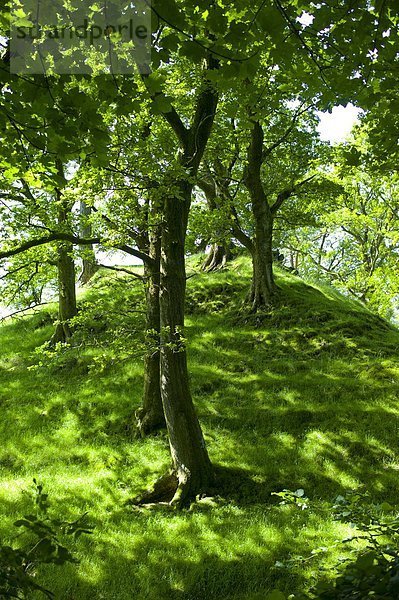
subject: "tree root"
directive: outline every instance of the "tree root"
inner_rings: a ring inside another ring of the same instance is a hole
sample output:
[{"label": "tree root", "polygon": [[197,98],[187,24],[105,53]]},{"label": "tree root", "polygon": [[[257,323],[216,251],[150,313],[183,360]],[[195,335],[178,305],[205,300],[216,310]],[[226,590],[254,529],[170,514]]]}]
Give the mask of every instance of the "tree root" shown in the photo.
[{"label": "tree root", "polygon": [[49,339],[49,344],[50,348],[54,348],[58,342],[65,343],[69,343],[72,337],[73,332],[72,331],[67,323],[62,323],[58,322],[56,326],[55,330],[50,340]]},{"label": "tree root", "polygon": [[147,507],[153,507],[156,505],[167,505],[170,507],[180,509],[189,506],[190,502],[194,500],[199,500],[209,495],[212,495],[214,491],[214,482],[199,489],[197,485],[195,487],[195,492],[193,492],[193,481],[190,476],[184,477],[179,481],[175,471],[171,471],[160,477],[149,490],[147,490],[137,497],[126,502],[129,505]]},{"label": "tree root", "polygon": [[159,414],[152,412],[148,412],[143,408],[139,408],[135,413],[136,425],[139,436],[143,438],[162,429],[166,427],[166,423],[165,418],[163,413]]},{"label": "tree root", "polygon": [[211,249],[201,266],[201,270],[208,273],[217,271],[223,269],[228,261],[228,260],[232,258],[232,252],[224,247],[217,244],[213,244]]},{"label": "tree root", "polygon": [[170,503],[174,496],[178,487],[178,482],[176,474],[173,472],[169,472],[160,477],[149,490],[144,491],[141,495],[127,502],[127,504],[138,506],[144,506],[156,503]]}]

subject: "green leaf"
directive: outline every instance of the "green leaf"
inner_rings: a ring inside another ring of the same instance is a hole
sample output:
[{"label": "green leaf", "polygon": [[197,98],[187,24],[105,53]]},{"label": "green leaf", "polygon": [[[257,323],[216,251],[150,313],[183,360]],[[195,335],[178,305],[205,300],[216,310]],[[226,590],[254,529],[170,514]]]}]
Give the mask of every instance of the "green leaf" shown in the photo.
[{"label": "green leaf", "polygon": [[257,17],[257,21],[261,28],[265,31],[275,36],[278,29],[282,29],[282,19],[277,9],[273,7],[264,7],[260,12]]},{"label": "green leaf", "polygon": [[155,72],[149,75],[145,80],[146,85],[148,92],[152,95],[154,95],[162,92],[163,85],[165,80],[164,79],[159,73]]},{"label": "green leaf", "polygon": [[154,12],[159,15],[161,19],[171,26],[184,30],[186,26],[186,21],[183,12],[179,10],[177,3],[173,0],[157,0],[152,4]]},{"label": "green leaf", "polygon": [[154,114],[159,114],[171,112],[172,108],[172,106],[171,102],[167,97],[162,94],[155,97],[152,102],[151,109]]},{"label": "green leaf", "polygon": [[178,35],[175,33],[171,33],[162,38],[161,43],[163,48],[173,52],[177,50],[179,46],[180,41]]},{"label": "green leaf", "polygon": [[206,50],[202,46],[197,43],[190,41],[184,41],[181,47],[180,54],[189,58],[193,60],[200,60],[206,55]]}]

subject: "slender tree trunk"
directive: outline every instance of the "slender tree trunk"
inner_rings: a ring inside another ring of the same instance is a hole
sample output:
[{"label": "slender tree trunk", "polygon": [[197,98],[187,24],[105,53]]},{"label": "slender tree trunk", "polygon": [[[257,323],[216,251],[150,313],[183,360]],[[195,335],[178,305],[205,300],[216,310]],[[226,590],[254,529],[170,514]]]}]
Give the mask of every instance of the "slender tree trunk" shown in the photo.
[{"label": "slender tree trunk", "polygon": [[[175,182],[179,193],[166,197],[163,203],[162,218],[160,288],[160,330],[161,334],[160,357],[161,394],[168,434],[172,460],[173,474],[169,481],[175,481],[172,504],[182,505],[190,498],[208,490],[213,482],[213,471],[191,396],[190,390],[184,334],[184,319],[186,276],[185,269],[185,240],[193,185],[192,181],[197,177],[198,171],[212,128],[218,100],[218,94],[204,72],[203,82],[198,94],[191,126],[187,129],[176,110],[165,113],[165,118],[178,138],[179,144],[179,163],[187,174],[187,179]],[[204,64],[207,71],[214,71],[219,67],[218,59],[209,54]]]},{"label": "slender tree trunk", "polygon": [[[79,279],[82,285],[85,285],[93,276],[99,268],[97,263],[93,246],[81,246],[82,258],[82,270]],[[92,228],[88,220],[91,213],[91,207],[87,205],[84,201],[80,201],[80,212],[82,223],[80,230],[80,234],[82,238],[90,238],[92,234]]]},{"label": "slender tree trunk", "polygon": [[165,420],[161,396],[160,379],[160,310],[159,301],[160,279],[160,248],[161,242],[159,232],[156,232],[150,242],[149,254],[156,264],[144,264],[146,307],[146,323],[147,341],[149,346],[144,361],[144,390],[142,407],[136,413],[138,430],[143,437],[154,431],[165,426]]},{"label": "slender tree trunk", "polygon": [[247,154],[247,166],[244,181],[251,197],[253,215],[255,224],[254,247],[252,255],[253,261],[253,277],[249,300],[253,312],[266,308],[271,305],[277,288],[273,276],[273,255],[272,251],[273,233],[273,214],[264,190],[261,179],[261,169],[263,161],[263,143],[264,137],[263,130],[259,122],[254,122],[251,133],[251,140]]},{"label": "slender tree trunk", "polygon": [[[224,267],[229,259],[230,261],[233,255],[231,250],[235,247],[231,239],[228,246],[221,243],[216,243],[212,244],[211,248],[201,267],[202,270],[206,272],[212,272]],[[210,212],[217,211],[219,208],[217,200],[222,190],[217,185],[214,179],[208,174],[207,179],[203,178],[197,182],[198,187],[204,192],[208,206]]]},{"label": "slender tree trunk", "polygon": [[68,342],[72,335],[72,330],[68,321],[77,315],[76,294],[75,266],[72,254],[73,246],[68,243],[60,243],[58,247],[58,283],[59,299],[58,322],[51,341],[54,344],[58,342]]},{"label": "slender tree trunk", "polygon": [[161,332],[161,392],[171,451],[173,468],[177,477],[178,487],[172,502],[182,504],[189,498],[209,489],[213,480],[213,471],[197,416],[194,407],[190,391],[186,350],[183,330],[186,281],[185,264],[185,239],[188,215],[191,198],[191,185],[184,182],[181,187],[183,200],[179,198],[168,198],[165,202],[164,224],[162,234],[160,297]]},{"label": "slender tree trunk", "polygon": [[[72,331],[69,320],[76,316],[77,312],[76,295],[76,282],[75,267],[73,255],[73,244],[66,242],[60,242],[58,245],[58,282],[59,300],[58,321],[55,331],[51,340],[51,345],[60,342],[68,342],[72,335]],[[58,225],[61,229],[70,230],[69,222],[71,207],[64,201],[61,189],[56,190],[56,198],[59,206],[58,219]],[[62,163],[59,160],[58,167],[60,176],[64,176]]]},{"label": "slender tree trunk", "polygon": [[252,256],[253,270],[251,289],[249,299],[253,312],[271,305],[277,288],[274,280],[273,271],[273,253],[272,249],[273,239],[273,218],[270,210],[266,203],[262,203],[258,204],[253,201],[252,205],[255,224],[254,251]]}]

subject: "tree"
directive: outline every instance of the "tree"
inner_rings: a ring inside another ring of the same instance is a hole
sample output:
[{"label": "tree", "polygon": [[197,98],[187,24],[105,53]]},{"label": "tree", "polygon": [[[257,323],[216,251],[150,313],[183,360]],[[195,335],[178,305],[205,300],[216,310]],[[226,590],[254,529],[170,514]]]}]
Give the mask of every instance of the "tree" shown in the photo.
[{"label": "tree", "polygon": [[[18,174],[19,169],[15,168],[5,172],[4,187],[9,187],[8,191],[3,192],[3,200],[0,218],[4,224],[8,225],[8,236],[21,238],[31,231],[44,230],[51,233],[56,227],[59,231],[70,232],[72,207],[70,199],[65,198],[61,186],[52,192],[35,187],[35,182],[34,178],[28,183],[25,177]],[[52,283],[53,269],[44,277],[44,265],[57,265],[58,297],[58,320],[52,340],[52,344],[69,341],[72,333],[68,322],[77,314],[75,283],[75,267],[71,244],[65,241],[57,245],[55,257],[51,248],[45,254],[40,248],[35,255],[31,249],[29,259],[25,255],[23,268],[17,267],[11,262],[4,277],[8,277],[8,282],[16,274],[22,285],[32,285],[33,279],[37,279],[41,270],[41,286],[40,295],[34,299],[36,304],[41,302],[43,291]],[[26,284],[20,279],[24,271],[33,271]],[[62,165],[59,164],[60,182],[63,178]]]},{"label": "tree", "polygon": [[325,278],[337,287],[369,305],[386,317],[393,317],[393,303],[399,292],[397,277],[397,256],[399,248],[397,225],[399,210],[397,199],[398,182],[396,178],[389,178],[371,173],[360,167],[351,167],[344,161],[337,169],[336,176],[341,186],[340,192],[335,198],[328,211],[320,209],[318,226],[301,228],[293,231],[287,240],[287,245],[300,255],[299,271],[313,276]]},{"label": "tree", "polygon": [[[50,343],[55,344],[60,342],[67,343],[72,336],[71,320],[77,315],[76,290],[75,264],[73,256],[73,245],[69,242],[58,242],[57,249],[58,285],[58,297],[59,295],[58,308],[59,314],[55,332]],[[56,188],[55,192],[56,196],[56,205],[58,210],[57,221],[58,230],[71,233],[70,222],[72,207],[71,199],[65,198],[62,188]],[[62,163],[57,160],[57,166],[60,178],[64,180],[64,171]]]},{"label": "tree", "polygon": [[[253,261],[253,274],[252,287],[248,297],[252,312],[263,309],[272,303],[277,291],[273,275],[273,236],[275,219],[284,203],[295,195],[303,195],[308,189],[315,172],[316,162],[324,148],[318,140],[315,129],[316,121],[313,107],[302,103],[293,108],[291,99],[278,108],[274,105],[263,113],[262,123],[251,119],[249,124],[245,118],[225,121],[219,144],[208,156],[208,166],[198,184],[205,193],[208,204],[218,208],[225,218],[225,228],[230,230],[230,234],[248,249]],[[252,141],[245,149],[247,133]],[[248,202],[246,190],[250,199],[250,211],[246,210]]]}]

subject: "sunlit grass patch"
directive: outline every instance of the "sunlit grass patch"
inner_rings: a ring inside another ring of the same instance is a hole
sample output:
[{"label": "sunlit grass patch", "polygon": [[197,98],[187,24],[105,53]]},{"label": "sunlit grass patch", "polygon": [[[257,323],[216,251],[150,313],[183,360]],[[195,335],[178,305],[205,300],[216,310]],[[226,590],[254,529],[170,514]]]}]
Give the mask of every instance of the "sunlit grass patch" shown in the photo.
[{"label": "sunlit grass patch", "polygon": [[[257,322],[239,318],[250,281],[250,261],[241,257],[227,270],[214,274],[199,274],[189,279],[187,331],[191,386],[212,461],[216,464],[220,495],[209,505],[203,503],[183,512],[133,510],[126,502],[154,481],[169,465],[168,441],[164,432],[144,440],[134,437],[134,413],[141,403],[142,387],[143,314],[142,287],[131,279],[99,272],[89,291],[78,300],[90,316],[81,324],[89,343],[68,351],[50,366],[37,366],[40,356],[34,350],[51,337],[52,325],[43,313],[0,327],[0,404],[3,418],[0,423],[0,534],[5,543],[14,537],[12,522],[29,509],[28,491],[34,476],[45,485],[56,512],[68,516],[88,511],[95,533],[73,545],[81,565],[42,569],[41,578],[60,600],[103,598],[108,599],[201,600],[205,598],[247,599],[277,587],[289,593],[307,586],[320,564],[333,565],[341,551],[333,542],[347,534],[345,527],[336,523],[327,510],[333,498],[344,490],[365,485],[377,497],[396,504],[399,490],[399,404],[398,331],[359,305],[326,287],[313,287],[279,269],[280,298],[274,309]],[[302,488],[321,511],[300,511],[277,505],[270,492]],[[328,549],[288,574],[275,567],[275,563],[296,555],[307,556],[316,545]],[[123,348],[112,341],[129,340]]]}]

